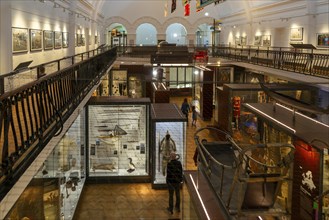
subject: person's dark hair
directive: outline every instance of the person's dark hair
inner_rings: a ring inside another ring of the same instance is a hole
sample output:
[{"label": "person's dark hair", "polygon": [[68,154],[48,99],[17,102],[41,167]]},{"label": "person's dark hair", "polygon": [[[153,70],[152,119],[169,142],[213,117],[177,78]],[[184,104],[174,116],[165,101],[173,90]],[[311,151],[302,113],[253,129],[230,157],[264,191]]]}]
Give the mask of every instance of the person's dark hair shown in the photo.
[{"label": "person's dark hair", "polygon": [[184,102],[187,102],[187,98],[184,98]]}]

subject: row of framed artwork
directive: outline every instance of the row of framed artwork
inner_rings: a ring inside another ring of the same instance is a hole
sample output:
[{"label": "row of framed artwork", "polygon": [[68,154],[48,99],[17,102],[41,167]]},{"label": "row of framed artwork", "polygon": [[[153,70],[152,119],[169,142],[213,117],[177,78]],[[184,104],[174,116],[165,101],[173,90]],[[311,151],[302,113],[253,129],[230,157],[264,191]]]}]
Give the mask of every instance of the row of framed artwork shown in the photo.
[{"label": "row of framed artwork", "polygon": [[45,50],[65,48],[68,47],[68,32],[61,32],[44,30],[34,29],[22,28],[12,27],[12,49],[13,53],[28,52],[28,43],[30,51],[39,51],[43,49]]},{"label": "row of framed artwork", "polygon": [[[257,46],[271,46],[271,35],[264,35],[262,36],[255,36],[254,41],[254,45]],[[247,37],[245,36],[235,37],[235,45],[247,46]]]},{"label": "row of framed artwork", "polygon": [[[271,35],[264,35],[260,36],[255,36],[254,39],[254,46],[264,46],[266,47],[271,46]],[[316,41],[317,39],[316,46],[319,47],[329,47],[329,33],[317,33],[316,36]],[[302,28],[299,33],[293,32],[292,33],[290,37],[290,41],[302,41],[303,39]],[[245,36],[235,37],[235,45],[239,45],[243,46],[247,45],[247,37]]]},{"label": "row of framed artwork", "polygon": [[[51,31],[45,30],[34,29],[22,28],[12,27],[12,49],[13,53],[19,53],[28,51],[28,44],[30,51],[41,51],[42,49],[47,50],[64,48],[68,48],[68,32]],[[85,46],[85,38],[84,34],[75,34],[75,46]],[[95,35],[95,44],[97,44],[99,39]],[[89,44],[91,44],[91,38],[89,38]]]}]

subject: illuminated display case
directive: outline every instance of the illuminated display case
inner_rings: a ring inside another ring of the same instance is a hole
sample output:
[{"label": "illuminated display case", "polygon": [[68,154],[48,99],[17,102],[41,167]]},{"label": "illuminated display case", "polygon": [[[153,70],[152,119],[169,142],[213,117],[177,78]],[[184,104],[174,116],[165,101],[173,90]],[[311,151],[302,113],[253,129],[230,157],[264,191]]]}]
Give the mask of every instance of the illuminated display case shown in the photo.
[{"label": "illuminated display case", "polygon": [[85,131],[84,116],[84,110],[76,119],[60,140],[54,149],[49,155],[41,166],[38,173],[37,173],[21,195],[5,219],[25,219],[24,217],[31,219],[72,219],[80,197],[85,181],[85,165],[84,146],[85,140],[83,135]]},{"label": "illuminated display case", "polygon": [[112,71],[111,69],[111,85],[110,89],[112,97],[113,96],[128,96],[127,79],[127,70],[123,70],[119,69],[117,70],[113,69]]},{"label": "illuminated display case", "polygon": [[186,157],[185,159],[186,151],[186,119],[179,109],[175,104],[169,103],[155,103],[151,105],[151,127],[152,135],[151,133],[152,159],[152,188],[161,188],[166,187],[166,164],[168,161],[166,158],[166,152],[168,145],[165,144],[166,135],[170,134],[170,146],[175,146],[178,157],[183,166],[183,170],[186,166]]},{"label": "illuminated display case", "polygon": [[[224,84],[223,88],[216,88],[217,103],[215,112],[217,113],[218,123],[219,127],[225,130],[231,131],[233,129],[238,129],[243,128],[244,124],[243,123],[247,120],[252,120],[251,116],[249,111],[244,111],[239,108],[245,103],[268,103],[269,99],[265,93],[261,88],[259,84],[251,84]],[[293,87],[289,85],[281,84],[276,84],[266,84],[267,87],[273,90],[286,96],[295,97],[300,100],[308,103],[312,99],[314,92],[310,88],[304,87],[299,86],[299,89],[297,86]]]},{"label": "illuminated display case", "polygon": [[291,196],[291,200],[284,201],[284,197],[279,197],[281,204],[291,208],[291,220],[310,219],[327,219],[328,217],[329,198],[328,194],[329,190],[328,175],[328,165],[329,133],[329,125],[313,119],[297,111],[295,112],[291,109],[278,103],[253,103],[251,104],[243,104],[244,107],[267,125],[263,128],[257,130],[264,135],[263,139],[267,142],[276,143],[288,142],[293,144],[295,148],[293,170],[292,184],[290,188],[284,187],[281,192],[287,191]]},{"label": "illuminated display case", "polygon": [[192,105],[195,104],[197,113],[198,113],[201,118],[205,121],[211,120],[211,119],[213,115],[213,71],[211,70],[200,70],[194,75],[195,87],[194,85],[193,95],[194,101],[193,99]]},{"label": "illuminated display case", "polygon": [[149,176],[149,143],[148,133],[149,115],[149,107],[150,101],[148,98],[136,99],[132,99],[120,97],[92,97],[88,103],[88,177],[124,177]]}]

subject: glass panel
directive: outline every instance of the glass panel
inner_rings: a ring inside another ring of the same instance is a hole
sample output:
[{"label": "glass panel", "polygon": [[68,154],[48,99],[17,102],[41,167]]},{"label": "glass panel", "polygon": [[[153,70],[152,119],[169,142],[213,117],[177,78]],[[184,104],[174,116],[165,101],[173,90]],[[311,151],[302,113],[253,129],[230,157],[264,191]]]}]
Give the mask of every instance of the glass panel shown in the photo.
[{"label": "glass panel", "polygon": [[125,70],[112,70],[112,78],[111,95],[114,96],[127,96],[127,71]]},{"label": "glass panel", "polygon": [[77,118],[51,153],[41,166],[38,172],[21,195],[5,219],[72,219],[84,184],[85,177],[84,166],[85,168],[84,151],[84,133],[85,128],[84,123],[84,111]]},{"label": "glass panel", "polygon": [[178,88],[184,88],[185,86],[185,68],[183,67],[179,67],[178,70]]},{"label": "glass panel", "polygon": [[[328,191],[329,189],[329,156],[327,150],[323,151],[325,152],[323,156],[323,192],[321,193]],[[324,219],[328,219],[329,217],[329,195],[327,194],[323,196],[322,205],[323,203],[322,209],[324,217]]]},{"label": "glass panel", "polygon": [[89,149],[89,176],[139,176],[148,174],[148,169],[146,161],[148,157],[147,135],[146,131],[148,122],[147,110],[145,105],[119,105],[107,106],[101,105],[99,106],[89,106],[89,127],[88,131],[89,135],[89,141],[88,145]]},{"label": "glass panel", "polygon": [[186,82],[185,87],[188,88],[192,88],[192,83],[193,79],[192,81],[193,72],[193,68],[189,67],[190,68],[186,68],[186,74],[185,72],[186,76],[185,74],[186,79],[185,77],[186,81],[185,79]]},{"label": "glass panel", "polygon": [[177,68],[175,67],[171,67],[170,70],[170,75],[169,79],[170,83],[170,88],[177,88]]},{"label": "glass panel", "polygon": [[[157,144],[155,149],[156,156],[155,167],[155,171],[154,184],[166,184],[166,165],[168,162],[168,156],[173,145],[176,147],[176,152],[179,156],[179,159],[182,163],[184,169],[185,165],[185,143],[184,126],[184,122],[157,122],[156,125],[156,142]],[[166,142],[166,135],[169,133],[171,141]]]},{"label": "glass panel", "polygon": [[143,89],[141,76],[137,75],[135,76],[130,76],[129,79],[129,97],[134,98],[141,98],[143,95]]}]

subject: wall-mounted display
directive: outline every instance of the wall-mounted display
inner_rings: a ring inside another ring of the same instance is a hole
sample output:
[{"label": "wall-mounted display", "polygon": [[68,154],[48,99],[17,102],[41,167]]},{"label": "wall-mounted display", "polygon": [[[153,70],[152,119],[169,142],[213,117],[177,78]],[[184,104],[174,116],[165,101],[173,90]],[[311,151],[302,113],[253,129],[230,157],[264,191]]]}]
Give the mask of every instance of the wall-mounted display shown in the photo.
[{"label": "wall-mounted display", "polygon": [[55,40],[54,44],[54,48],[57,49],[62,48],[62,32],[54,32],[54,40]]},{"label": "wall-mounted display", "polygon": [[42,30],[32,29],[30,29],[30,49],[31,51],[35,51],[42,50]]},{"label": "wall-mounted display", "polygon": [[43,33],[43,37],[44,41],[43,40],[44,45],[44,49],[46,50],[53,49],[54,47],[54,38],[53,31],[49,31],[45,30]]},{"label": "wall-mounted display", "polygon": [[13,27],[12,30],[12,49],[13,53],[24,52],[26,52],[28,49],[28,29],[26,28],[19,28]]},{"label": "wall-mounted display", "polygon": [[247,38],[248,37],[244,36],[239,37],[242,38],[240,40],[240,44],[243,46],[247,45]]},{"label": "wall-mounted display", "polygon": [[85,46],[85,38],[83,34],[78,34],[76,35],[77,39],[76,37],[77,45],[78,46]]},{"label": "wall-mounted display", "polygon": [[240,37],[235,37],[235,45],[240,45]]},{"label": "wall-mounted display", "polygon": [[318,33],[317,36],[317,47],[329,47],[329,33]]},{"label": "wall-mounted display", "polygon": [[89,177],[114,176],[148,176],[148,167],[147,163],[149,154],[148,149],[148,127],[149,109],[148,105],[135,103],[136,104],[118,105],[112,103],[112,102],[107,105],[96,105],[95,106],[91,98],[91,104],[88,105],[88,119],[89,123],[88,132],[89,141],[88,145],[89,149]]},{"label": "wall-mounted display", "polygon": [[63,32],[62,35],[62,46],[63,48],[67,48],[68,46],[68,32]]},{"label": "wall-mounted display", "polygon": [[127,70],[111,70],[112,82],[111,89],[111,95],[116,96],[128,96],[127,79]]},{"label": "wall-mounted display", "polygon": [[83,34],[81,34],[81,39],[80,37],[81,45],[84,46],[85,46],[86,42],[85,41],[85,35]]},{"label": "wall-mounted display", "polygon": [[262,36],[255,36],[254,39],[254,45],[257,46],[261,46],[262,40]]},{"label": "wall-mounted display", "polygon": [[142,76],[137,74],[135,75],[129,76],[128,81],[128,96],[132,98],[139,98],[143,97],[143,91]]},{"label": "wall-mounted display", "polygon": [[297,27],[299,28],[291,28],[290,33],[290,40],[293,41],[302,41],[303,39],[303,28],[301,27]]},{"label": "wall-mounted display", "polygon": [[263,46],[271,46],[271,35],[264,35],[263,34],[262,39]]}]

